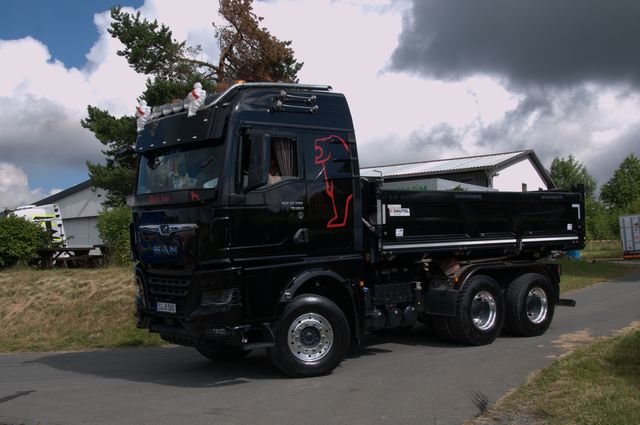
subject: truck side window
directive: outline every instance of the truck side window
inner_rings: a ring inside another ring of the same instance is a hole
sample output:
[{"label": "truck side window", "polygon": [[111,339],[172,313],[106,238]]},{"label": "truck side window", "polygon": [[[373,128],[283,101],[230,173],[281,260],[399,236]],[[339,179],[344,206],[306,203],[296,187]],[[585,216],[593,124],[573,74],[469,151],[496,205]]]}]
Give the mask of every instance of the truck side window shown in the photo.
[{"label": "truck side window", "polygon": [[271,155],[269,169],[268,184],[274,184],[288,178],[294,178],[298,177],[298,162],[297,147],[294,138],[276,137],[271,137]]},{"label": "truck side window", "polygon": [[[298,179],[299,175],[298,154],[296,139],[292,137],[273,136],[269,138],[270,157],[265,165],[268,171],[268,176],[267,184],[270,185],[278,183],[284,180]],[[252,137],[262,137],[262,135],[244,135],[241,140],[241,144],[238,161],[239,167],[239,174],[237,177],[238,189],[245,190],[248,188],[249,172],[251,165],[251,156]]]}]

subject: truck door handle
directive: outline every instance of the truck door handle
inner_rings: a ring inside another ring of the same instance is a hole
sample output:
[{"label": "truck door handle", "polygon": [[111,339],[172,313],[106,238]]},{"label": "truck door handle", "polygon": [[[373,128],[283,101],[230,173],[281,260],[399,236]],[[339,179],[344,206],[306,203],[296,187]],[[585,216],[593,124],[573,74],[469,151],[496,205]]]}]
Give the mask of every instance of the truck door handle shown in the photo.
[{"label": "truck door handle", "polygon": [[308,228],[301,228],[296,231],[296,232],[293,238],[293,240],[294,244],[299,245],[303,245],[308,244],[309,240],[309,237]]}]

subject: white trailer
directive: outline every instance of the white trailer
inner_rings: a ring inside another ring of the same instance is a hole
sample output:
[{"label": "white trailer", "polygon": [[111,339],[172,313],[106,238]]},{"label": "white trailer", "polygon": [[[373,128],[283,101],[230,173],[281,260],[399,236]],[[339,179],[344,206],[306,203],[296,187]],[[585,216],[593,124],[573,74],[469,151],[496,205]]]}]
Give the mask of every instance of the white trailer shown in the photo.
[{"label": "white trailer", "polygon": [[67,247],[67,242],[60,210],[58,204],[37,205],[28,205],[18,207],[11,213],[32,222],[39,223],[42,227],[45,230],[51,234],[53,243],[54,243],[62,247]]},{"label": "white trailer", "polygon": [[633,215],[627,215],[619,217],[622,247],[623,247],[623,259],[640,259],[640,214],[635,214]]}]

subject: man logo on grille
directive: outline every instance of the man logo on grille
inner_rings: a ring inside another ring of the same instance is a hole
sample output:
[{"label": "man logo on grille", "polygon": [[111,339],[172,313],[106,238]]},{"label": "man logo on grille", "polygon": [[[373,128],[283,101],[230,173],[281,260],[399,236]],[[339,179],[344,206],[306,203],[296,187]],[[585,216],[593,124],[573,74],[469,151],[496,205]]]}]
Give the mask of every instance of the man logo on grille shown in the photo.
[{"label": "man logo on grille", "polygon": [[166,224],[160,226],[160,233],[163,235],[169,235],[171,232],[170,226]]}]

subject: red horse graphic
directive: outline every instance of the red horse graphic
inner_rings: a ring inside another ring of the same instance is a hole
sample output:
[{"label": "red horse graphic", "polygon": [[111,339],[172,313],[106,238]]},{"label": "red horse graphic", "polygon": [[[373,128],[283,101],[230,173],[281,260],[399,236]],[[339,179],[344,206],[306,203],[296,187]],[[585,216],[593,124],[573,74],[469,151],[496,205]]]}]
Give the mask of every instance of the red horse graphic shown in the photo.
[{"label": "red horse graphic", "polygon": [[327,162],[331,159],[332,155],[329,147],[332,145],[337,145],[342,147],[348,154],[349,150],[348,144],[341,138],[335,135],[331,135],[326,137],[315,140],[315,164],[322,166],[322,171],[324,176],[325,186],[325,191],[330,199],[332,206],[333,216],[326,224],[327,229],[345,227],[349,211],[349,205],[354,195],[350,194],[344,200],[344,204],[336,200],[334,189],[334,181],[329,179],[327,169]]}]

